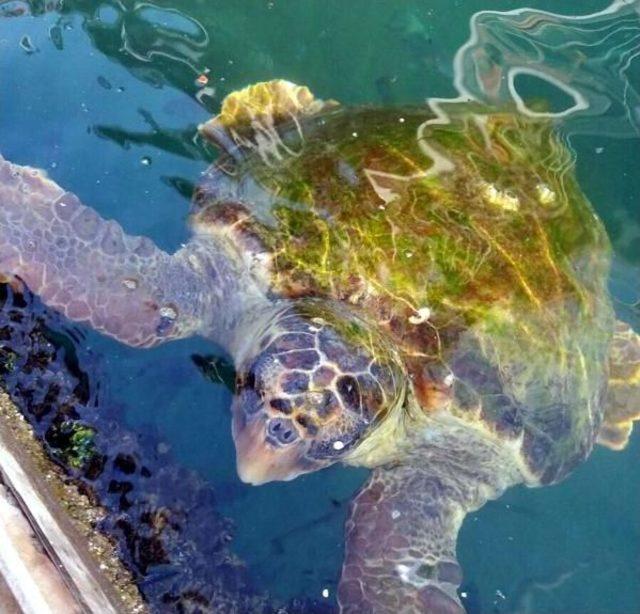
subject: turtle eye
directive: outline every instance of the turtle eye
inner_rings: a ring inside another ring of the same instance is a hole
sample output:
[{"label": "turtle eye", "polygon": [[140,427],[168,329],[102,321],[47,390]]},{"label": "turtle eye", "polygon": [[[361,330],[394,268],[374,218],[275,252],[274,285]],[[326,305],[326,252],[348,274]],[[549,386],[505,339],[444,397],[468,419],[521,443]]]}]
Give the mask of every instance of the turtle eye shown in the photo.
[{"label": "turtle eye", "polygon": [[282,418],[270,419],[267,425],[267,434],[268,438],[282,445],[287,445],[295,441],[298,437],[296,429],[291,420]]}]

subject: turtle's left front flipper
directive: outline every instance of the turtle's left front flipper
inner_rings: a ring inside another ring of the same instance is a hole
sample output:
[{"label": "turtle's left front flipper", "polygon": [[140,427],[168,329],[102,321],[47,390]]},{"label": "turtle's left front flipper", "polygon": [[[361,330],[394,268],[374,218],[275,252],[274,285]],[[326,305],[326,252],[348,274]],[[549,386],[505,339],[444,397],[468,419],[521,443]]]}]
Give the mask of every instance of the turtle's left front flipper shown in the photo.
[{"label": "turtle's left front flipper", "polygon": [[463,614],[464,610],[456,592],[462,580],[462,572],[456,558],[456,542],[459,529],[467,513],[480,507],[489,499],[499,496],[506,487],[518,481],[517,472],[509,469],[509,461],[497,448],[480,441],[467,448],[453,444],[449,447],[429,446],[414,457],[417,463],[375,469],[364,487],[352,502],[346,529],[346,552],[338,593],[341,614],[414,614],[420,612],[443,614]]},{"label": "turtle's left front flipper", "polygon": [[201,303],[202,283],[184,255],[171,255],[161,250],[146,238],[127,236],[116,222],[101,219],[96,212],[82,204],[76,196],[64,190],[39,170],[13,164],[0,157],[0,275],[19,278],[48,305],[62,312],[70,319],[83,322],[132,346],[146,347],[155,345],[163,341],[192,334],[198,329]]},{"label": "turtle's left front flipper", "polygon": [[626,446],[633,427],[633,422],[640,419],[640,336],[626,323],[617,321],[609,355],[609,379],[603,423],[598,434],[598,443],[614,450],[621,450]]}]

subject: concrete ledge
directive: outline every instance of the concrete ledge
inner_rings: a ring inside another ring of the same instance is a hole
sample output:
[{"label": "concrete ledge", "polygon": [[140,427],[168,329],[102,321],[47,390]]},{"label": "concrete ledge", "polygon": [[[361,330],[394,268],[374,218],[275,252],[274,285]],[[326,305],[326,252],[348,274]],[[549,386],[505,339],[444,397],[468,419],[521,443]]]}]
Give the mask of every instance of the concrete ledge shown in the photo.
[{"label": "concrete ledge", "polygon": [[[71,614],[80,614],[83,610],[64,582],[61,575],[43,550],[21,510],[5,485],[0,484],[0,535],[2,535],[2,546],[0,550],[0,571],[5,587],[5,600],[13,609],[26,614],[55,614],[59,612],[67,612]],[[0,599],[0,610],[5,613],[5,607]]]},{"label": "concrete ledge", "polygon": [[0,574],[0,611],[4,614],[21,614],[21,610],[12,593],[8,586],[6,584],[2,576]]},{"label": "concrete ledge", "polygon": [[[147,611],[126,570],[120,569],[113,553],[98,562],[91,551],[105,552],[104,537],[96,535],[93,547],[86,534],[93,529],[85,526],[84,535],[68,516],[69,507],[82,507],[82,501],[70,502],[64,498],[72,498],[75,490],[64,483],[62,477],[48,460],[24,419],[5,393],[0,392],[0,479],[3,483],[0,500],[0,572],[4,585],[0,584],[0,590],[11,594],[14,601],[25,614],[48,614],[86,612],[99,614],[138,613]],[[114,573],[124,581],[117,591],[112,581]],[[111,579],[105,574],[107,570],[111,571]]]}]

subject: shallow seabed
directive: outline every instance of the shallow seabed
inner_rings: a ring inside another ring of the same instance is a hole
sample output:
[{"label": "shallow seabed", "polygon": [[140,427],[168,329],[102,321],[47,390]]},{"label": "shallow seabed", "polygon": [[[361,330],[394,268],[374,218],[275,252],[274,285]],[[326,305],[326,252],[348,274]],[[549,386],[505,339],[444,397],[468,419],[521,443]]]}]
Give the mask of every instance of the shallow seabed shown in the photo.
[{"label": "shallow seabed", "polygon": [[[116,218],[130,234],[150,235],[163,249],[174,250],[186,239],[190,188],[212,155],[194,141],[195,126],[217,110],[224,94],[252,82],[280,77],[308,85],[318,96],[348,103],[421,104],[429,96],[454,96],[452,62],[456,50],[469,38],[469,18],[480,9],[507,10],[525,6],[571,14],[602,10],[608,2],[447,0],[405,2],[360,0],[319,2],[182,0],[147,2],[66,0],[62,8],[44,12],[44,3],[33,3],[34,16],[11,17],[28,3],[0,1],[0,152],[6,159],[47,169],[55,180],[109,218]],[[192,354],[216,354],[216,349],[201,340],[186,340],[148,351],[136,351],[90,333],[85,342],[101,359],[102,395],[124,406],[127,426],[145,437],[150,432],[165,443],[179,463],[196,471],[215,488],[220,512],[236,521],[236,534],[232,549],[245,560],[255,585],[284,600],[296,595],[333,599],[343,553],[342,528],[350,496],[364,480],[365,472],[335,468],[285,483],[255,488],[241,484],[235,474],[227,388],[204,379],[191,360]],[[538,490],[518,487],[469,517],[459,539],[459,558],[465,572],[462,595],[469,612],[514,612],[604,614],[640,612],[640,431],[622,454],[600,449],[562,485]],[[639,100],[624,95],[622,119],[607,129],[598,117],[586,118],[571,143],[577,154],[579,180],[610,232],[617,255],[612,284],[619,313],[639,328],[640,268]],[[640,60],[627,66],[628,80],[640,88]],[[194,81],[207,70],[209,82],[203,89]]]}]

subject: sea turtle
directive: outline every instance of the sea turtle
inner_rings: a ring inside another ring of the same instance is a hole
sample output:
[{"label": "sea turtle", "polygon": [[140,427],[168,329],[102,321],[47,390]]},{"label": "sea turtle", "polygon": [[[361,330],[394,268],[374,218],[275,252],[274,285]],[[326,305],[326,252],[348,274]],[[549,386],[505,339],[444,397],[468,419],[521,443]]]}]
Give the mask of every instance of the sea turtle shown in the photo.
[{"label": "sea turtle", "polygon": [[193,197],[192,240],[171,256],[147,239],[127,236],[116,222],[104,220],[38,170],[0,161],[0,271],[25,283],[50,306],[132,346],[146,347],[198,333],[227,348],[238,372],[232,409],[239,478],[253,484],[289,479],[339,462],[375,469],[352,503],[346,529],[346,556],[337,596],[343,612],[460,612],[461,571],[455,556],[456,535],[465,516],[516,483],[539,486],[559,481],[588,456],[596,440],[615,448],[623,447],[640,409],[640,341],[629,325],[615,321],[606,285],[611,251],[605,231],[575,180],[570,154],[548,120],[493,110],[473,102],[411,108],[349,108],[316,99],[307,88],[280,80],[250,86],[225,98],[220,114],[200,127],[201,137],[217,145],[222,153],[202,177]]}]

